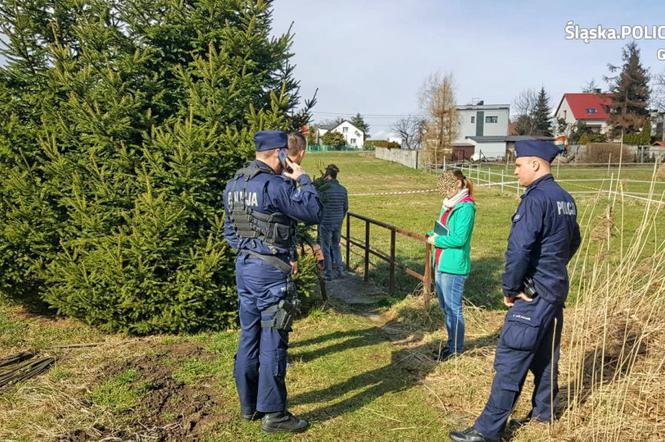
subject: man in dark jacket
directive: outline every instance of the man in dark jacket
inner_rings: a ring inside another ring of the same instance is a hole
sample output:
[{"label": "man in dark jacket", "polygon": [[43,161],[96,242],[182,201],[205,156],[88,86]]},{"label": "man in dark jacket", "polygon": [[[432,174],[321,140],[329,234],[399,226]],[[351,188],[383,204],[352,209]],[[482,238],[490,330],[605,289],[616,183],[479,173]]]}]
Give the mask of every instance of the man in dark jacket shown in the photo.
[{"label": "man in dark jacket", "polygon": [[239,302],[240,338],[238,350],[235,356],[234,375],[239,396],[242,417],[247,420],[263,418],[262,429],[267,432],[298,432],[307,429],[308,423],[288,412],[285,379],[287,363],[288,334],[294,307],[290,302],[290,277],[293,267],[296,222],[315,224],[320,223],[321,207],[317,192],[311,180],[298,163],[304,155],[304,144],[295,156],[297,161],[289,160],[287,133],[282,131],[262,131],[255,134],[256,159],[237,172],[234,178],[229,181],[224,192],[226,216],[224,236],[229,245],[238,252],[235,268]]},{"label": "man in dark jacket", "polygon": [[326,183],[324,192],[323,190],[320,196],[322,203],[322,217],[318,232],[318,239],[324,255],[325,269],[325,279],[329,281],[334,277],[337,278],[342,277],[342,273],[343,265],[340,244],[342,223],[348,210],[348,197],[346,188],[337,181],[337,176],[339,169],[333,163],[326,167],[325,176]]},{"label": "man in dark jacket", "polygon": [[553,419],[557,403],[558,386],[557,382],[559,350],[563,320],[563,308],[569,289],[567,265],[579,247],[581,240],[579,228],[576,219],[577,209],[573,198],[556,183],[550,172],[550,163],[560,151],[553,142],[539,140],[517,141],[515,148],[516,158],[515,174],[518,178],[519,184],[527,188],[514,215],[505,258],[505,270],[503,276],[504,303],[509,307],[497,346],[494,367],[496,372],[490,396],[485,408],[473,426],[463,431],[450,432],[452,441],[476,442],[497,441],[517,401],[528,371],[533,372],[535,386],[532,398],[532,408],[528,419],[540,422],[549,422]]}]

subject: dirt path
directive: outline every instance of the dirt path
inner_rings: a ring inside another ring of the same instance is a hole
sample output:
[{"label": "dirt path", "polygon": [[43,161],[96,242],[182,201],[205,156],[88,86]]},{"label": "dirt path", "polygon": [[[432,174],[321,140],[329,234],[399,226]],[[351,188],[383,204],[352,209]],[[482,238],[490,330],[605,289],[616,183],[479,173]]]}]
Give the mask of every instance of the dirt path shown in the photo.
[{"label": "dirt path", "polygon": [[328,297],[349,305],[373,305],[382,301],[386,296],[385,290],[377,286],[370,281],[366,283],[361,276],[351,272],[344,272],[344,276],[325,283]]}]

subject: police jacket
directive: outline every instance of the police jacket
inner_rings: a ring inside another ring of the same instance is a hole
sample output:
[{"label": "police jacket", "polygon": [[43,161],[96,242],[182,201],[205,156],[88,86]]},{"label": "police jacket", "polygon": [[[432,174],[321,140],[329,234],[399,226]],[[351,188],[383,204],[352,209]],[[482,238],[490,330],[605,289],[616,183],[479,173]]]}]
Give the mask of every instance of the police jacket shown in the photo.
[{"label": "police jacket", "polygon": [[552,176],[548,174],[535,181],[527,188],[513,217],[505,259],[505,271],[503,275],[503,291],[506,296],[514,296],[523,291],[523,283],[528,276],[533,279],[537,295],[552,303],[561,304],[565,302],[569,288],[567,264],[579,247],[581,240],[579,228],[576,219],[577,210],[573,198],[557,184]]},{"label": "police jacket", "polygon": [[[296,181],[277,174],[266,164],[258,160],[251,162],[227,183],[224,192],[224,199],[226,218],[224,226],[224,237],[228,244],[240,253],[244,250],[265,255],[274,255],[286,260],[292,255],[295,243],[295,223],[300,222],[307,224],[319,224],[321,215],[321,206],[316,189],[307,175],[301,175]],[[268,241],[262,234],[252,238],[238,233],[238,215],[234,223],[232,208],[239,205],[246,207],[247,212],[254,215],[251,224],[258,225],[263,219],[274,217],[276,221],[263,225],[270,225],[270,232],[276,241]],[[248,175],[247,171],[254,171]]]}]

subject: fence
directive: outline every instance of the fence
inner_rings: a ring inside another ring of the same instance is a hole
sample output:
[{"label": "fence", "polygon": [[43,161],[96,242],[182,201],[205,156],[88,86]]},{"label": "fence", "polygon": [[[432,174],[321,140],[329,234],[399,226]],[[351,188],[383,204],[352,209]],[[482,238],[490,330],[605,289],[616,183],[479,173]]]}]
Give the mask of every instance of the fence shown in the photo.
[{"label": "fence", "polygon": [[375,158],[395,162],[414,169],[417,169],[422,167],[420,155],[420,151],[418,150],[396,149],[398,148],[393,149],[378,147],[375,150]]},{"label": "fence", "polygon": [[306,151],[309,152],[327,152],[348,151],[363,151],[363,149],[357,146],[345,145],[338,146],[319,144],[312,144],[308,145]]},{"label": "fence", "polygon": [[[606,170],[605,178],[558,178],[561,170],[561,164],[554,164],[552,174],[557,177],[557,183],[570,183],[587,190],[571,190],[570,194],[589,194],[606,193],[610,196],[621,195],[633,199],[663,205],[665,201],[646,197],[659,196],[660,186],[665,186],[665,182],[621,178],[621,169],[644,170],[655,170],[659,167],[659,163],[647,163],[643,164],[629,163],[616,164],[609,162],[607,163],[581,163],[575,166],[570,166],[564,163],[563,168],[573,170],[577,172]],[[512,166],[498,164],[490,165],[486,163],[445,163],[436,165],[429,164],[426,169],[436,173],[455,168],[462,170],[465,175],[474,180],[477,185],[484,187],[494,187],[499,189],[501,193],[512,192],[519,196],[523,189],[512,175]],[[626,184],[649,184],[651,188],[649,192],[644,193],[630,192],[617,192],[619,182]],[[579,183],[593,183],[591,182],[601,183],[601,188],[586,186]],[[606,180],[609,184],[609,189],[601,189]]]},{"label": "fence", "polygon": [[[351,246],[362,248],[364,275],[364,280],[368,281],[369,276],[370,254],[388,263],[389,267],[389,293],[393,294],[395,290],[395,272],[398,267],[408,275],[422,282],[426,302],[428,302],[432,292],[432,275],[431,254],[432,246],[426,242],[426,235],[415,233],[398,227],[351,212],[347,212],[346,219],[346,234],[341,236],[346,245],[346,268],[350,271]],[[425,243],[424,268],[424,274],[419,273],[396,260],[396,238],[397,234]],[[390,250],[388,255],[371,247],[371,225],[390,230]],[[364,223],[364,242],[351,236],[351,220],[358,220]]]}]

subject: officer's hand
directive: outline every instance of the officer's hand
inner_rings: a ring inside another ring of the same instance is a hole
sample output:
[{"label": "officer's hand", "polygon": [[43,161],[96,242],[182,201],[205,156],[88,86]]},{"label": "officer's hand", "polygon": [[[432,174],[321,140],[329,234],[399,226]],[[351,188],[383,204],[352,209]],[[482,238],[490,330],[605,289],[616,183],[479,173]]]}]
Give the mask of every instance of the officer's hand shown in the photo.
[{"label": "officer's hand", "polygon": [[531,298],[524,293],[522,292],[521,292],[515,297],[518,299],[520,299],[526,302],[532,302],[533,300],[533,298]]},{"label": "officer's hand", "polygon": [[296,180],[302,175],[305,174],[305,170],[298,164],[292,161],[287,157],[286,161],[287,161],[293,172],[289,172],[286,170],[283,171],[283,175],[291,179]]},{"label": "officer's hand", "polygon": [[290,261],[290,263],[292,270],[292,274],[297,274],[298,270],[298,265],[297,261]]},{"label": "officer's hand", "polygon": [[504,296],[504,303],[507,307],[511,307],[513,306],[516,299],[520,299],[526,302],[532,302],[533,298],[528,297],[525,293],[522,292],[517,295],[513,297],[511,296]]},{"label": "officer's hand", "polygon": [[434,246],[435,245],[435,241],[438,235],[436,234],[435,234],[431,236],[428,236],[426,242]]}]

